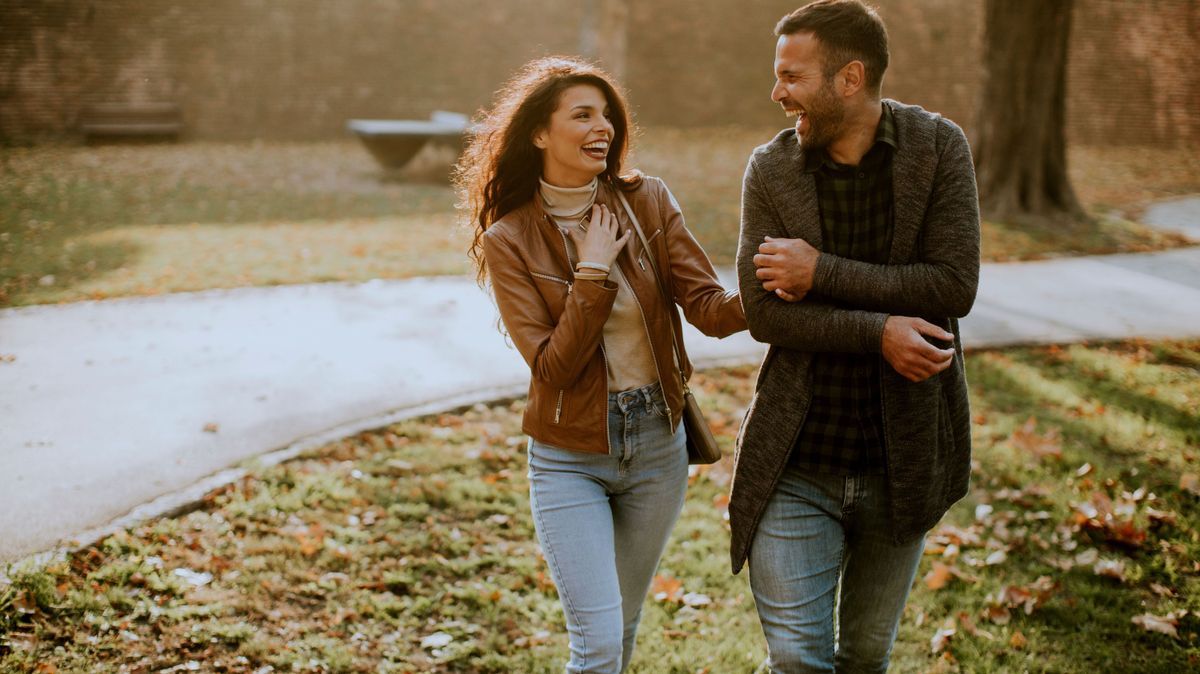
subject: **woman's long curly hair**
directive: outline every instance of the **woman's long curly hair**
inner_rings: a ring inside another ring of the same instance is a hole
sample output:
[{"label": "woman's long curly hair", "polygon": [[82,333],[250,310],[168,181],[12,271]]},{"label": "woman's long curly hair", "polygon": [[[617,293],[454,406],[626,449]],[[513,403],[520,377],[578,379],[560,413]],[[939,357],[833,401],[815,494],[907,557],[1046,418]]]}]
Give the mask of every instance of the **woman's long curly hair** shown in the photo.
[{"label": "woman's long curly hair", "polygon": [[458,207],[467,217],[474,234],[469,253],[477,269],[477,279],[481,285],[487,281],[488,272],[482,249],[482,238],[486,229],[505,215],[534,198],[542,172],[542,151],[533,144],[534,135],[549,124],[551,115],[557,109],[562,93],[573,86],[584,84],[598,87],[605,96],[614,133],[610,142],[607,164],[599,179],[618,189],[631,190],[641,182],[640,174],[621,175],[622,165],[626,157],[632,127],[624,98],[607,73],[589,63],[566,57],[546,57],[529,62],[499,91],[493,108],[481,114],[454,172],[454,180],[459,199]]}]

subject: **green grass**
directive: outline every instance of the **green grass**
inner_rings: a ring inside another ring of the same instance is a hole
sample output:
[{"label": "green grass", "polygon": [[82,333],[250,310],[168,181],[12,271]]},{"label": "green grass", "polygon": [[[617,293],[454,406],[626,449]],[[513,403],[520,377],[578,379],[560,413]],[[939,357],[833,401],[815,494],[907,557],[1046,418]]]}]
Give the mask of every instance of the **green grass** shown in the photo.
[{"label": "green grass", "polygon": [[[261,470],[211,495],[191,514],[146,522],[41,569],[13,570],[11,585],[0,585],[0,671],[153,671],[194,661],[205,671],[254,672],[269,664],[276,671],[383,672],[560,672],[567,648],[562,616],[529,520],[521,416],[522,401],[408,421],[338,441],[296,460]],[[1180,672],[1200,665],[1200,495],[1185,488],[1200,470],[1200,341],[1102,344],[976,352],[968,356],[976,446],[973,491],[933,534],[900,629],[894,672]],[[696,472],[678,525],[658,573],[662,588],[705,594],[712,603],[691,607],[678,600],[648,598],[632,672],[753,672],[765,654],[746,574],[728,574],[728,533],[722,516],[729,479],[728,460]],[[728,452],[753,386],[753,367],[701,373],[694,386]],[[1133,624],[1134,616],[1184,610],[1174,638]],[[938,654],[930,640],[950,620],[957,631]],[[1095,573],[1099,561],[1121,565],[1123,580]],[[195,586],[175,570],[212,574],[212,581]],[[441,647],[422,640],[440,632],[451,639]],[[935,563],[952,572],[938,590]]]},{"label": "green grass", "polygon": [[[301,143],[195,143],[179,145],[14,148],[0,154],[0,307],[246,286],[468,273],[469,232],[456,224],[453,192],[443,179],[450,159],[430,152],[401,174],[381,173],[367,153],[353,141]],[[1130,221],[1149,200],[1200,191],[1200,161],[1185,150],[1147,152],[1134,149],[1084,148],[1072,150],[1072,175],[1083,201],[1100,217],[1098,226],[1025,229],[985,223],[983,253],[988,260],[1028,259],[1053,255],[1148,250],[1183,245],[1182,238],[1154,231]],[[631,165],[665,178],[683,207],[690,226],[717,264],[731,264],[736,246],[741,175],[750,149],[772,137],[774,129],[725,128],[645,130],[636,140]]]}]

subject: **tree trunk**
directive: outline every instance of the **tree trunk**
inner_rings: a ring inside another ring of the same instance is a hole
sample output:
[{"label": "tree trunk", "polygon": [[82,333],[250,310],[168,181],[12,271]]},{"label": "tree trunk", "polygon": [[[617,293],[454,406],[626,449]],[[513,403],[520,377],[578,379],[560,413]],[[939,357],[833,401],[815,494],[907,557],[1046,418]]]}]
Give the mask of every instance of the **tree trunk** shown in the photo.
[{"label": "tree trunk", "polygon": [[628,17],[629,13],[628,0],[585,0],[580,43],[580,54],[588,59],[597,60],[623,87],[626,65]]},{"label": "tree trunk", "polygon": [[983,217],[1008,224],[1047,224],[1052,220],[1061,223],[1064,218],[1075,222],[1088,220],[1067,177],[1065,145],[1065,113],[1066,71],[1073,0],[986,0],[986,21],[984,47],[985,74],[975,157]]}]

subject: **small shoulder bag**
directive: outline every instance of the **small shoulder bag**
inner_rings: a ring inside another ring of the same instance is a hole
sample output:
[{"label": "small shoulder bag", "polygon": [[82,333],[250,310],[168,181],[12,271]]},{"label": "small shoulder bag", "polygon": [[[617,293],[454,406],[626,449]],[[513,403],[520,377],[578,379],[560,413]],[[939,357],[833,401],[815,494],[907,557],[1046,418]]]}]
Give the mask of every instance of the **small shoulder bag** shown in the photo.
[{"label": "small shoulder bag", "polygon": [[[676,367],[681,379],[683,390],[683,422],[687,439],[688,464],[711,464],[721,459],[721,451],[683,374],[682,359],[672,320],[672,344]],[[674,313],[674,303],[668,293],[659,273],[655,258],[637,218],[623,193],[617,187],[616,192],[638,235],[652,267],[657,284],[663,296],[667,311]]]}]

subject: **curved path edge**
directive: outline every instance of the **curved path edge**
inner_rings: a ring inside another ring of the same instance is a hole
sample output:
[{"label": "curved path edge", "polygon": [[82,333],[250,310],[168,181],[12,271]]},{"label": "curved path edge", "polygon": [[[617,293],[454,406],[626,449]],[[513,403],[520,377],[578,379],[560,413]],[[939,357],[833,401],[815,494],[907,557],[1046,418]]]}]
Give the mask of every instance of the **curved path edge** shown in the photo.
[{"label": "curved path edge", "polygon": [[[332,440],[407,418],[524,394],[528,368],[499,332],[492,302],[469,278],[447,277],[399,281],[253,288],[0,310],[0,357],[0,398],[0,563],[44,559],[151,517],[186,510],[207,492],[242,476],[247,458],[274,464]],[[1200,246],[1153,253],[1073,258],[983,266],[977,304],[962,324],[966,348],[1116,339],[1200,337]],[[722,340],[707,338],[688,326],[684,334],[690,356],[700,369],[757,362],[765,350],[745,333]],[[1200,200],[1177,201],[1199,211]],[[725,269],[721,280],[733,284],[732,270]]]}]

